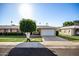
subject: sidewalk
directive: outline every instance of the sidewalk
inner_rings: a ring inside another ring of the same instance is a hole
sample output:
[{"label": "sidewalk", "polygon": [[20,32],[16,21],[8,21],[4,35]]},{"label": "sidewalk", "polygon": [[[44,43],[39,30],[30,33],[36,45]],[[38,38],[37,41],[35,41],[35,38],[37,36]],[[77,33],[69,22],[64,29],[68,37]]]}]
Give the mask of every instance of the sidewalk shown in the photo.
[{"label": "sidewalk", "polygon": [[47,41],[40,43],[42,44],[49,48],[79,48],[79,42],[66,41]]},{"label": "sidewalk", "polygon": [[48,45],[79,45],[79,42],[67,41],[44,41],[46,42],[41,42],[41,44]]},{"label": "sidewalk", "polygon": [[24,43],[22,42],[0,42],[0,45],[16,45],[20,43]]},{"label": "sidewalk", "polygon": [[21,43],[24,43],[22,42],[0,42],[0,48],[13,48],[17,45]]},{"label": "sidewalk", "polygon": [[[79,42],[72,42],[72,41],[44,41],[44,42],[37,42],[47,47],[52,47],[53,48],[53,47],[64,48],[66,47],[66,48],[69,47],[70,48],[71,47],[71,48],[79,48]],[[15,46],[21,43],[25,43],[25,42],[0,42],[0,47],[5,47],[5,46],[11,47],[11,46]],[[34,44],[34,42],[29,42]],[[26,43],[28,43],[26,42]]]}]

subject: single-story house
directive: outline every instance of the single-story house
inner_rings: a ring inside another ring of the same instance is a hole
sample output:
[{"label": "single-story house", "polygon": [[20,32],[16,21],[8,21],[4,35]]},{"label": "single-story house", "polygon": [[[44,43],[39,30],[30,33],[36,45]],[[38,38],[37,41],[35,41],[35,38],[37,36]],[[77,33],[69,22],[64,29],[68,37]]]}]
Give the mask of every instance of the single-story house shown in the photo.
[{"label": "single-story house", "polygon": [[[40,25],[42,26],[37,26],[37,31],[32,33],[33,34],[37,34],[41,36],[55,36],[56,34],[56,28],[54,27],[44,25],[46,26],[44,26]],[[19,26],[15,25],[0,25],[0,33],[11,32],[21,32],[19,28]]]},{"label": "single-story house", "polygon": [[79,35],[79,25],[74,25],[72,26],[67,26],[59,28],[59,34],[63,34],[72,36],[73,35]]},{"label": "single-story house", "polygon": [[55,27],[47,26],[37,26],[37,29],[40,31],[40,35],[43,36],[55,36],[56,34],[56,28]]},{"label": "single-story house", "polygon": [[15,25],[0,25],[0,33],[11,32],[20,32],[19,27]]}]

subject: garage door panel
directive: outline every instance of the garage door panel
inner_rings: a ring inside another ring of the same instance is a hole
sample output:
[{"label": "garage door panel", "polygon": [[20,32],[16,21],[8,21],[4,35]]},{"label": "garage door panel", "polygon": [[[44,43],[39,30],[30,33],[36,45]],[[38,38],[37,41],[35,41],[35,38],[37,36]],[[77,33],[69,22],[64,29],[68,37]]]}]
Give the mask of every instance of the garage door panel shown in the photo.
[{"label": "garage door panel", "polygon": [[41,30],[41,35],[44,36],[54,36],[55,34],[55,30]]}]

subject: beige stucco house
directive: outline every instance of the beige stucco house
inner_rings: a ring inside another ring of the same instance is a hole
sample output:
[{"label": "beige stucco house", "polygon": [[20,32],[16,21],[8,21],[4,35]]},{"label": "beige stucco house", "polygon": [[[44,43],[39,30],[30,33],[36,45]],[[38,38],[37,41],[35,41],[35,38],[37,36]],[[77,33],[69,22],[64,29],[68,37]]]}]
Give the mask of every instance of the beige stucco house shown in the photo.
[{"label": "beige stucco house", "polygon": [[[42,36],[55,36],[56,34],[56,28],[54,27],[43,25],[39,26],[37,26],[37,31],[32,33],[32,34],[36,34]],[[9,33],[12,32],[21,32],[19,28],[19,26],[13,25],[0,25],[0,33],[6,33],[4,32],[8,33],[9,31]]]},{"label": "beige stucco house", "polygon": [[79,25],[74,25],[72,26],[67,26],[59,28],[59,34],[68,35],[72,36],[73,35],[79,35]]}]

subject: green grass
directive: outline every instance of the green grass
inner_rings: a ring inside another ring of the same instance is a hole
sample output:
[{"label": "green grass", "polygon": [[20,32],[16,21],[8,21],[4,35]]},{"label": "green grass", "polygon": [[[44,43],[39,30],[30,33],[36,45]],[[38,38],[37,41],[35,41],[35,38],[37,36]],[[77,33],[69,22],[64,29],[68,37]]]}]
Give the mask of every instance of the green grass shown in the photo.
[{"label": "green grass", "polygon": [[79,41],[79,36],[75,36],[63,35],[59,35],[59,37],[61,37],[71,41]]},{"label": "green grass", "polygon": [[[23,36],[0,36],[0,42],[26,42],[26,38]],[[31,42],[42,42],[42,38],[31,38]]]}]

